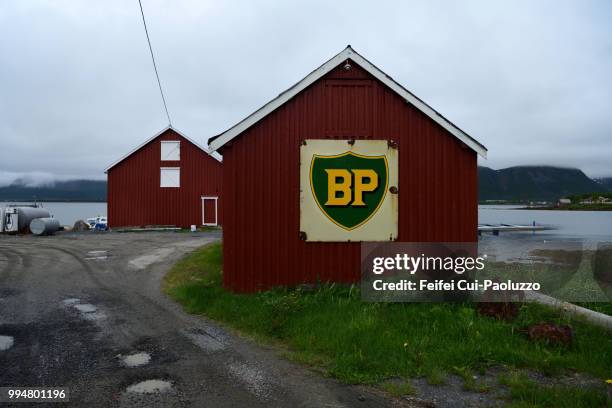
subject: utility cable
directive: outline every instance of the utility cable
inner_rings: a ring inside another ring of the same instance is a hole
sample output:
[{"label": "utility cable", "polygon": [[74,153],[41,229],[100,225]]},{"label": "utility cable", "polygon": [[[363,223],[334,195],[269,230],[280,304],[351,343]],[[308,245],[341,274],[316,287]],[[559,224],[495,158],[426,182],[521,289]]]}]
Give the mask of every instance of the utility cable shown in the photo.
[{"label": "utility cable", "polygon": [[160,79],[155,59],[150,39],[143,10],[142,4],[141,0],[138,0],[142,17],[142,19],[146,36],[151,56],[155,73],[157,80],[163,104],[168,121],[169,126],[171,127],[171,121],[165,98]]}]

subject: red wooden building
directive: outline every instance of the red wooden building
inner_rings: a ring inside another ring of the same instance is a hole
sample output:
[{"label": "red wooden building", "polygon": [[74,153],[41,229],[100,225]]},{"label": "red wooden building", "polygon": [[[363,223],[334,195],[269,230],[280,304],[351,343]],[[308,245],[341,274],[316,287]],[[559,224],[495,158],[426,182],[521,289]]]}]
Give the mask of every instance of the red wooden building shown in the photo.
[{"label": "red wooden building", "polygon": [[187,228],[193,225],[216,225],[221,224],[222,163],[211,155],[206,149],[173,128],[166,128],[123,157],[106,169],[108,181],[108,222],[110,227],[168,225]]},{"label": "red wooden building", "polygon": [[486,157],[487,149],[356,52],[349,46],[276,98],[225,132],[209,140],[210,148],[223,154],[224,218],[224,286],[238,292],[256,291],[276,286],[321,281],[354,282],[360,280],[360,242],[305,242],[300,233],[300,146],[307,139],[384,139],[396,141],[399,150],[398,169],[399,179],[397,240],[407,242],[477,242],[477,154]]}]

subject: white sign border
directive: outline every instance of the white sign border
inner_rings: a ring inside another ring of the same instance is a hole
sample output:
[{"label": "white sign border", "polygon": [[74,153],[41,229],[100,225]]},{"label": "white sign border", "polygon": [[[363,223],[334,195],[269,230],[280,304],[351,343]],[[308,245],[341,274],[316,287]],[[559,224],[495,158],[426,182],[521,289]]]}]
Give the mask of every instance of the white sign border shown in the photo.
[{"label": "white sign border", "polygon": [[399,153],[397,147],[392,147],[388,140],[356,140],[306,139],[300,147],[300,234],[307,242],[370,242],[393,241],[397,239],[398,231],[398,194],[387,192],[382,203],[376,213],[364,224],[352,230],[347,230],[335,224],[323,213],[317,204],[312,191],[310,181],[310,168],[313,155],[337,155],[350,151],[360,155],[373,156],[386,156],[388,164],[389,174],[388,186],[399,188],[398,178]]}]

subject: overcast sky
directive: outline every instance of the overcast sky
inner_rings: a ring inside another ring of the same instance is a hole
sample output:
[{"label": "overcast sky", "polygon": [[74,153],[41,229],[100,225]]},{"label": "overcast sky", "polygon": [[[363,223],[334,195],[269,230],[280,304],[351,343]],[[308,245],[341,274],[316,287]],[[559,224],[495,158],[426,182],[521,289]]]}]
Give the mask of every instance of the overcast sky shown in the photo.
[{"label": "overcast sky", "polygon": [[[495,168],[526,164],[544,164],[580,167],[591,177],[612,175],[612,1],[363,1],[268,1],[142,0],[163,86],[174,126],[202,144],[210,137],[224,131],[350,44],[360,53],[489,148],[489,159],[480,164]],[[167,125],[150,59],[137,0],[0,0],[0,185],[26,174],[30,179],[43,181],[78,177],[104,178],[103,169]]]}]

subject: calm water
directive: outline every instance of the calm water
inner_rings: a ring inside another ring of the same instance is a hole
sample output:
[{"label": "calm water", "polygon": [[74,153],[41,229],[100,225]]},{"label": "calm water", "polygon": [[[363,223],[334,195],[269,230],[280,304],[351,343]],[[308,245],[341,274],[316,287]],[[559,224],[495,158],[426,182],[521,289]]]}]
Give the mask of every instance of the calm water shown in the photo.
[{"label": "calm water", "polygon": [[612,240],[612,211],[559,211],[537,210],[521,210],[516,206],[482,205],[479,209],[479,223],[494,224],[532,224],[535,220],[536,224],[549,225],[556,229],[536,234],[546,236],[558,239],[564,238],[571,239]]},{"label": "calm water", "polygon": [[[51,215],[58,219],[62,225],[67,225],[72,226],[78,220],[83,220],[100,215],[107,215],[107,203],[95,202],[93,203],[89,202],[83,203],[45,202],[47,203],[39,203],[52,214]],[[4,206],[9,203],[0,203],[0,207]]]},{"label": "calm water", "polygon": [[521,210],[516,206],[483,205],[479,207],[479,223],[494,224],[514,224],[531,225],[534,221],[539,225],[548,225],[555,229],[535,233],[529,232],[500,232],[499,237],[484,233],[479,239],[479,251],[499,260],[514,260],[529,259],[531,252],[535,249],[561,249],[573,251],[593,250],[609,246],[612,241],[612,212],[606,211],[558,211],[536,210]]},{"label": "calm water", "polygon": [[[529,240],[533,239],[570,240],[612,241],[612,212],[578,211],[518,210],[516,206],[482,205],[479,209],[479,223],[498,224],[502,223],[509,224],[530,224],[534,221],[538,224],[550,225],[556,228],[554,230],[533,234],[529,232],[517,233],[501,233],[496,239],[505,241],[516,239]],[[107,203],[42,203],[43,207],[49,210],[54,217],[59,219],[62,225],[73,225],[75,221],[99,215],[107,215]],[[1,207],[6,203],[0,203]]]}]

